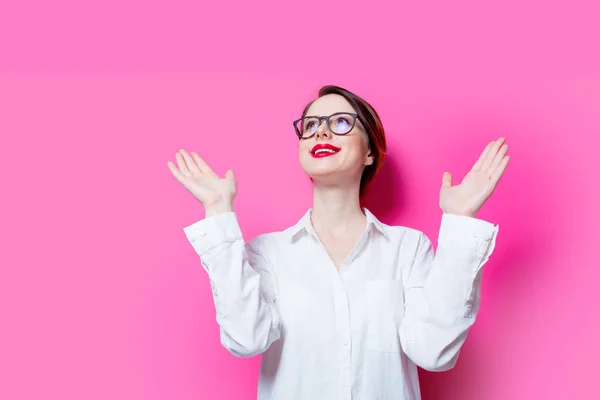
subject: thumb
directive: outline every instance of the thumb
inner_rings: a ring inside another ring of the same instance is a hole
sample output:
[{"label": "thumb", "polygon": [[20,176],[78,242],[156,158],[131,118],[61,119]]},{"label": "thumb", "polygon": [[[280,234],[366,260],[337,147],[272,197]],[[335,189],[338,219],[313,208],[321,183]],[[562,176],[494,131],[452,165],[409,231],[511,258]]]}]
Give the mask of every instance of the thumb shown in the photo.
[{"label": "thumb", "polygon": [[448,188],[452,186],[452,175],[448,172],[444,172],[442,180],[442,188]]},{"label": "thumb", "polygon": [[235,177],[233,171],[230,169],[226,171],[225,176],[226,179],[231,180],[235,182]]}]

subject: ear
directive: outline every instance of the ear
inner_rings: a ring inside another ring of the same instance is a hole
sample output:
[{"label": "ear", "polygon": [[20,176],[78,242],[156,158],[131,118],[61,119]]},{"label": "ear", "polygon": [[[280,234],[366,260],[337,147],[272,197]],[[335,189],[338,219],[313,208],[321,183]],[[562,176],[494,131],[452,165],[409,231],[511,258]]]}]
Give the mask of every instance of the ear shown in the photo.
[{"label": "ear", "polygon": [[364,163],[365,167],[366,166],[372,165],[374,162],[374,157],[369,149],[369,153],[368,153]]}]

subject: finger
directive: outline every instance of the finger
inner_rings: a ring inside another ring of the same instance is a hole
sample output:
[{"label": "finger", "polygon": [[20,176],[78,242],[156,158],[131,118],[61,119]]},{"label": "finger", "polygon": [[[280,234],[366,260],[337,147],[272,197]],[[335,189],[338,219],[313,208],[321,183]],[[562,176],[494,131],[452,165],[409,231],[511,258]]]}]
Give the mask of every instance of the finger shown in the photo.
[{"label": "finger", "polygon": [[492,173],[490,179],[495,187],[499,181],[503,174],[510,160],[510,156],[505,156],[501,161],[498,166]]},{"label": "finger", "polygon": [[504,158],[506,154],[508,149],[508,145],[504,144],[499,150],[489,167],[485,172],[489,175],[491,176],[491,175],[496,169]]},{"label": "finger", "polygon": [[494,142],[491,142],[487,144],[487,145],[484,149],[479,158],[474,165],[472,169],[472,171],[478,171],[481,167],[486,156]]},{"label": "finger", "polygon": [[180,171],[183,175],[187,177],[191,176],[191,173],[188,168],[182,156],[179,152],[175,154],[177,165]]},{"label": "finger", "polygon": [[208,165],[196,152],[192,152],[192,157],[199,168],[204,174],[213,173],[212,169]]},{"label": "finger", "polygon": [[188,152],[181,148],[180,153],[181,153],[186,164],[190,172],[195,173],[200,173],[201,171],[196,163],[193,159]]},{"label": "finger", "polygon": [[176,179],[182,184],[186,177],[171,161],[168,161],[167,164],[171,172]]},{"label": "finger", "polygon": [[487,171],[505,140],[504,138],[500,138],[494,142],[493,143],[485,157],[482,163],[480,170],[485,171]]},{"label": "finger", "polygon": [[226,171],[225,176],[228,179],[234,181],[232,182],[236,182],[236,180],[233,171],[230,169]]},{"label": "finger", "polygon": [[452,186],[452,175],[448,172],[444,172],[442,179],[442,188],[448,188]]}]

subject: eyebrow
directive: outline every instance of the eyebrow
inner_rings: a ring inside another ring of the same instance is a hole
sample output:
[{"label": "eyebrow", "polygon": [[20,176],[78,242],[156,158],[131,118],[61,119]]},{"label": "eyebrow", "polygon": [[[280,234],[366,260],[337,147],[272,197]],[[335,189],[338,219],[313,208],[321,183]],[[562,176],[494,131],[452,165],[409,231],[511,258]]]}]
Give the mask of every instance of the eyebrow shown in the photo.
[{"label": "eyebrow", "polygon": [[333,113],[328,115],[313,115],[315,114],[309,115],[307,114],[303,117],[326,117],[331,116],[337,114],[343,113],[352,114],[357,114],[357,115],[359,114],[353,111],[337,111]]}]

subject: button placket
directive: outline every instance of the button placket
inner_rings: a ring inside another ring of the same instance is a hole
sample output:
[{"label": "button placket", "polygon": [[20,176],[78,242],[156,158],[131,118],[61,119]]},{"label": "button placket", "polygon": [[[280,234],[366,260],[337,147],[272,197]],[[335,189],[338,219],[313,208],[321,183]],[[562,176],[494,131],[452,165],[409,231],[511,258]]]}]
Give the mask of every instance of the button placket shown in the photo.
[{"label": "button placket", "polygon": [[337,273],[332,274],[334,290],[335,322],[335,336],[339,341],[337,355],[339,375],[339,391],[343,394],[342,398],[346,398],[351,389],[351,360],[350,315],[349,304],[345,287],[341,275]]},{"label": "button placket", "polygon": [[[334,308],[334,335],[338,341],[337,357],[338,369],[338,390],[342,395],[342,399],[351,400],[351,388],[352,378],[351,373],[350,316],[349,303],[346,288],[342,278],[341,271],[338,271],[335,264],[317,235],[313,233],[314,238],[321,248],[324,255],[330,265],[329,274],[332,280],[333,286]],[[342,268],[346,267],[354,257],[357,247],[361,244],[365,237],[365,231],[362,236],[343,262]]]}]

